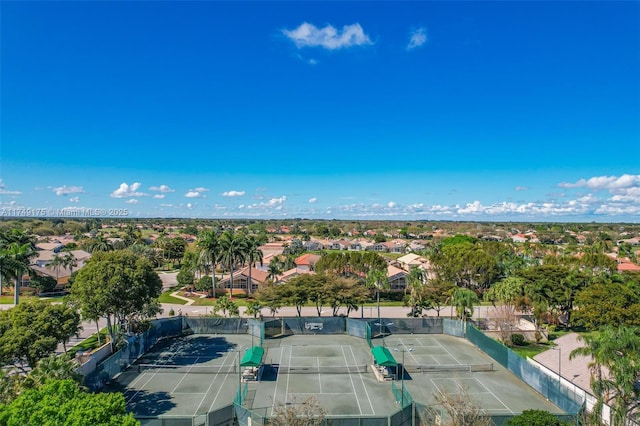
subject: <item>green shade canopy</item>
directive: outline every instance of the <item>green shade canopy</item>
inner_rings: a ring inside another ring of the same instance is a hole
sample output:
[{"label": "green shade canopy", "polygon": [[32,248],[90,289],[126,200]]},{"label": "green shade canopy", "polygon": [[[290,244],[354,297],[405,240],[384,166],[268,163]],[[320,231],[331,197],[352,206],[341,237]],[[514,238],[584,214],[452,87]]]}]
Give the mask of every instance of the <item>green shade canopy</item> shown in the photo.
[{"label": "green shade canopy", "polygon": [[372,353],[375,360],[378,365],[387,367],[398,366],[396,361],[388,349],[388,348],[381,346],[377,346],[372,348]]},{"label": "green shade canopy", "polygon": [[264,352],[263,348],[258,346],[254,346],[248,349],[245,353],[241,362],[241,367],[260,367],[261,363]]}]

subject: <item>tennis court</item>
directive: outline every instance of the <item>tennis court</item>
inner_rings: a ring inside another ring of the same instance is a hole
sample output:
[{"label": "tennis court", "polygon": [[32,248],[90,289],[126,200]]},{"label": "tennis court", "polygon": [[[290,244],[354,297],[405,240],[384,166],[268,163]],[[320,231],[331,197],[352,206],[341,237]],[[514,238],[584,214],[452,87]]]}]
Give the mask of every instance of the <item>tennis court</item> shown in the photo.
[{"label": "tennis court", "polygon": [[239,387],[238,360],[253,341],[250,335],[211,335],[199,334],[170,339],[161,342],[120,375],[110,389],[123,391],[129,409],[140,419],[147,417],[179,418],[196,417],[231,405]]},{"label": "tennis court", "polygon": [[[528,386],[465,339],[446,335],[395,335],[384,338],[384,342],[398,363],[402,364],[403,356],[406,369],[404,373],[404,384],[415,401],[428,406],[437,405],[435,394],[440,391],[457,395],[464,388],[474,402],[489,414],[494,415],[518,414],[527,409],[538,409],[560,414],[564,412]],[[382,339],[376,339],[372,342],[378,346],[383,343]],[[399,378],[402,378],[402,368],[400,368]]]},{"label": "tennis court", "polygon": [[[277,340],[280,346],[268,347],[265,359],[266,366],[261,383],[256,384],[255,397],[247,408],[254,410],[258,409],[267,416],[271,416],[274,409],[278,406],[300,403],[310,397],[314,397],[330,416],[367,416],[388,415],[398,410],[391,388],[390,383],[378,383],[371,370],[372,358],[369,348],[365,340],[343,335],[321,336],[309,336],[295,335]],[[269,345],[277,341],[270,340]]]}]

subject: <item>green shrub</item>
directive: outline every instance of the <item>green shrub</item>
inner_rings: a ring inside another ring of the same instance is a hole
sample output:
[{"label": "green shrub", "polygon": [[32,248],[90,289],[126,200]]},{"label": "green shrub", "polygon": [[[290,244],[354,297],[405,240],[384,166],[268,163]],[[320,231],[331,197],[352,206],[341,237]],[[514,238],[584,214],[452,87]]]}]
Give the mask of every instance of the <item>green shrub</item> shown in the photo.
[{"label": "green shrub", "polygon": [[511,342],[513,345],[520,346],[525,344],[525,338],[522,334],[516,333],[515,333],[511,335]]},{"label": "green shrub", "polygon": [[559,426],[566,425],[566,423],[560,421],[555,415],[543,410],[524,410],[521,415],[515,416],[508,420],[507,425],[510,426]]}]

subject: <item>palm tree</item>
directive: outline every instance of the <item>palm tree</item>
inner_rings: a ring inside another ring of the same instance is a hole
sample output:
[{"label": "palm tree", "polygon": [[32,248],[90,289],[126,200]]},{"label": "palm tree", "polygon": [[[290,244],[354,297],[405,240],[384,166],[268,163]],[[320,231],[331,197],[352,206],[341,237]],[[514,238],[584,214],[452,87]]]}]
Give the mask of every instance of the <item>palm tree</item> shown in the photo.
[{"label": "palm tree", "polygon": [[48,380],[64,380],[71,379],[81,384],[83,376],[77,373],[78,365],[71,355],[66,354],[58,355],[53,354],[45,358],[40,359],[34,369],[26,376],[24,384],[26,388],[36,388],[43,384]]},{"label": "palm tree", "polygon": [[456,308],[457,316],[461,319],[466,320],[472,317],[474,312],[474,304],[480,303],[479,299],[476,293],[470,289],[464,288],[456,288],[453,293],[452,298],[452,302]]},{"label": "palm tree", "polygon": [[244,257],[248,261],[249,267],[248,277],[247,294],[251,296],[252,288],[252,269],[255,262],[259,261],[261,267],[263,264],[263,253],[259,247],[260,245],[258,240],[255,236],[251,235],[246,238]]},{"label": "palm tree", "polygon": [[368,289],[375,288],[376,290],[377,311],[378,315],[378,319],[380,323],[380,328],[382,327],[381,323],[380,300],[380,291],[382,287],[387,288],[389,286],[387,274],[387,270],[374,268],[369,270],[366,277],[365,283]]},{"label": "palm tree", "polygon": [[618,327],[606,326],[597,335],[583,335],[578,338],[587,345],[571,352],[570,359],[579,356],[592,357],[589,366],[591,373],[591,386],[598,399],[592,412],[599,418],[605,403],[612,406],[612,414],[611,425],[616,426],[626,425],[628,416],[637,411],[640,391],[637,386],[640,375],[640,366],[637,361],[640,357],[640,328],[622,326]]},{"label": "palm tree", "polygon": [[30,271],[30,261],[32,257],[36,256],[36,253],[31,244],[27,243],[21,245],[16,242],[12,242],[8,247],[6,255],[7,255],[6,261],[13,277],[15,278],[14,297],[14,304],[18,306],[19,300],[19,291],[23,273]]},{"label": "palm tree", "polygon": [[268,274],[267,278],[271,280],[271,281],[275,283],[278,279],[278,275],[282,272],[281,270],[279,260],[278,262],[276,258],[273,258],[269,264],[268,270]]},{"label": "palm tree", "polygon": [[56,273],[56,285],[60,284],[59,283],[59,272],[60,268],[64,266],[65,262],[63,257],[56,253],[53,257],[51,261],[46,264],[46,268],[54,270]]},{"label": "palm tree", "polygon": [[238,263],[242,263],[244,260],[245,244],[245,240],[242,236],[230,231],[226,231],[220,236],[221,258],[221,262],[227,266],[228,266],[230,272],[230,276],[229,299],[232,299],[233,279],[234,266]]},{"label": "palm tree", "polygon": [[69,272],[72,273],[74,268],[78,266],[78,264],[77,260],[74,255],[70,252],[67,252],[63,257],[63,266],[69,269]]},{"label": "palm tree", "polygon": [[10,279],[10,273],[7,267],[8,255],[8,251],[4,244],[4,242],[0,240],[0,296],[2,295],[2,291],[3,287],[2,288],[3,279]]},{"label": "palm tree", "polygon": [[[426,279],[426,275],[424,270],[420,268],[415,267],[410,269],[409,273],[406,278],[411,292],[410,299],[411,311],[409,315],[413,317],[417,317],[421,314],[423,307],[423,291]],[[405,296],[406,294],[406,285],[405,287]]]},{"label": "palm tree", "polygon": [[90,253],[112,251],[114,248],[112,242],[101,235],[97,235],[96,237],[91,239],[87,244],[87,249]]},{"label": "palm tree", "polygon": [[212,296],[216,298],[216,278],[215,274],[216,270],[216,265],[220,256],[220,242],[217,233],[213,230],[205,230],[200,235],[196,244],[201,251],[200,256],[204,263],[210,263],[212,274]]}]

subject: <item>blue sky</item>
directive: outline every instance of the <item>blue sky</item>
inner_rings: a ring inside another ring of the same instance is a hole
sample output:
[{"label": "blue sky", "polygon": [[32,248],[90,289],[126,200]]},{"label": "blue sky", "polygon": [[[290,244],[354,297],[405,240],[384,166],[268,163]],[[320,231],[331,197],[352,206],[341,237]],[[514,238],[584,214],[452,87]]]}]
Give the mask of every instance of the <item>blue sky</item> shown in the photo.
[{"label": "blue sky", "polygon": [[26,207],[47,215],[81,210],[142,217],[380,219],[639,222],[640,205],[640,2],[144,2],[1,2],[1,85],[0,205],[4,216],[24,214]]}]

